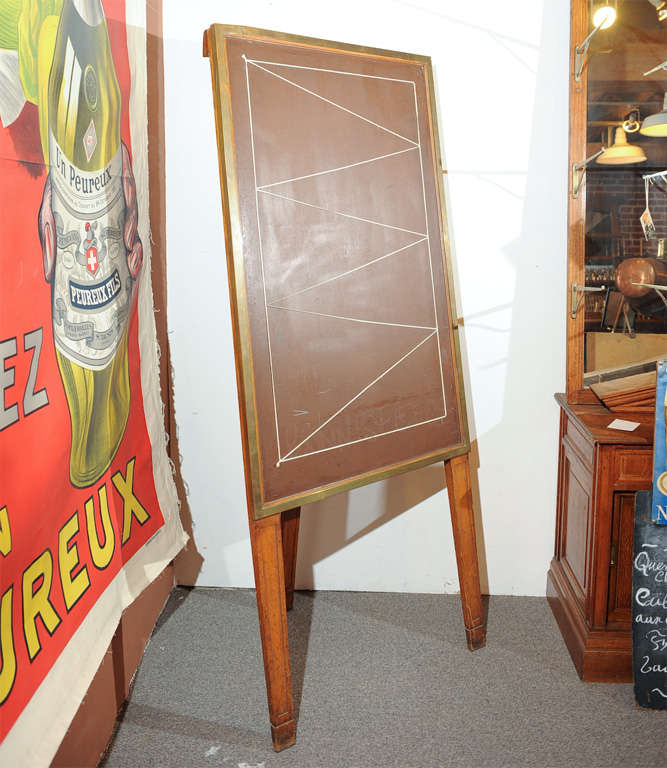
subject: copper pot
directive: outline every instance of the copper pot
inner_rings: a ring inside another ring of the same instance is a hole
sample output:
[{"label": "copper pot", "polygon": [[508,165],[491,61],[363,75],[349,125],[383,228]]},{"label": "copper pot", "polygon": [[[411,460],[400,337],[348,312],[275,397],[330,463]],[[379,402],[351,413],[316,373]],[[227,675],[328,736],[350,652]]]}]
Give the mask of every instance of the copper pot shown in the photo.
[{"label": "copper pot", "polygon": [[615,281],[617,288],[626,298],[631,306],[645,314],[658,314],[664,311],[665,305],[654,289],[646,286],[651,285],[664,286],[667,293],[667,261],[654,258],[627,258],[620,263],[616,270]]}]

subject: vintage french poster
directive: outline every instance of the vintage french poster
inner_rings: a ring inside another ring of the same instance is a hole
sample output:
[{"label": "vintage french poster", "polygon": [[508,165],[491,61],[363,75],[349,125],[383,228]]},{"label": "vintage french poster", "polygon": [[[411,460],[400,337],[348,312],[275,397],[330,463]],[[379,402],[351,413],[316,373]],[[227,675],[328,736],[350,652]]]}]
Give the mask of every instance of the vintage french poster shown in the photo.
[{"label": "vintage french poster", "polygon": [[0,4],[0,503],[0,764],[37,765],[49,763],[105,652],[122,611],[164,567],[183,544],[176,493],[167,456],[157,373],[157,352],[150,271],[148,192],[145,2],[135,0],[9,0]]}]

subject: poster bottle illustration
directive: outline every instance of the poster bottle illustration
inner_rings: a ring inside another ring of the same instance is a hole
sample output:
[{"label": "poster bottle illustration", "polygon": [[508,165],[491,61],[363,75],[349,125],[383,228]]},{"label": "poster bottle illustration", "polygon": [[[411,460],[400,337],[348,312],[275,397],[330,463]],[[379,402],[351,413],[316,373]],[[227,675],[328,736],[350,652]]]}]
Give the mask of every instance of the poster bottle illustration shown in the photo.
[{"label": "poster bottle illustration", "polygon": [[104,11],[100,0],[65,0],[58,28],[48,87],[49,155],[52,207],[56,233],[56,254],[52,285],[53,332],[57,359],[71,417],[70,481],[79,488],[94,483],[110,465],[123,437],[128,418],[130,402],[127,329],[133,282],[128,267],[123,231],[126,210],[123,189],[123,164],[120,131],[121,94],[113,63]]}]

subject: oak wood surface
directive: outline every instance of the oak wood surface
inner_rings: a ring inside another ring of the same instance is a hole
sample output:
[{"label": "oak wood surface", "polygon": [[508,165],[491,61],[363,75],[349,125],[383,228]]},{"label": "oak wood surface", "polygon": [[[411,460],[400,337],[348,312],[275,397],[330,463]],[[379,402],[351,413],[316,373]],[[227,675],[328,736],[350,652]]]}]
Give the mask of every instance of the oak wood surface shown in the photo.
[{"label": "oak wood surface", "polygon": [[249,522],[260,629],[272,739],[275,751],[281,751],[295,743],[296,725],[294,717],[288,639],[286,591],[282,530],[282,517],[279,513],[256,521],[249,513]]},{"label": "oak wood surface", "polygon": [[633,514],[627,514],[636,490],[650,489],[652,480],[652,427],[644,413],[635,417],[642,425],[630,434],[606,428],[615,415],[602,406],[568,404],[563,395],[559,395],[560,417],[558,485],[555,549],[548,576],[547,596],[578,673],[583,680],[601,682],[631,681],[632,672],[631,622],[630,617]]},{"label": "oak wood surface", "polygon": [[586,682],[632,682],[632,655],[631,630],[617,628],[601,630],[593,630],[588,626],[584,616],[578,611],[570,589],[570,583],[559,562],[554,560],[549,571],[547,585],[547,598],[555,617],[579,677]]},{"label": "oak wood surface", "polygon": [[[296,731],[292,691],[287,620],[287,613],[293,602],[300,507],[257,520],[253,516],[249,504],[249,521],[263,657],[273,746],[276,751],[281,751],[295,743]],[[467,644],[471,651],[483,647],[486,642],[486,629],[481,596],[472,497],[469,456],[468,454],[445,461],[445,468],[460,585],[461,601]]]},{"label": "oak wood surface", "polygon": [[607,617],[607,625],[616,624],[626,628],[631,622],[632,584],[633,541],[635,493],[616,493],[615,497],[612,520],[611,541],[611,556],[609,566],[610,572]]},{"label": "oak wood surface", "polygon": [[286,597],[286,608],[289,612],[293,607],[297,557],[299,525],[300,521],[300,507],[289,510],[286,510],[281,513],[281,527],[283,550],[284,573]]},{"label": "oak wood surface", "polygon": [[467,643],[470,650],[477,650],[486,644],[486,633],[481,596],[471,485],[469,454],[461,455],[445,462],[445,470],[460,586],[461,600]]},{"label": "oak wood surface", "polygon": [[576,404],[567,400],[565,394],[555,394],[556,401],[562,410],[573,422],[576,428],[580,430],[592,441],[601,444],[653,446],[653,414],[637,413],[632,420],[641,424],[636,430],[629,432],[608,428],[609,424],[618,416],[611,412],[601,404]]},{"label": "oak wood surface", "polygon": [[582,184],[577,198],[572,198],[572,165],[586,160],[587,81],[585,65],[580,81],[575,83],[574,74],[575,47],[588,35],[589,23],[589,0],[573,0],[571,14],[570,53],[570,118],[568,184],[568,258],[566,299],[567,349],[566,359],[567,371],[566,389],[569,402],[585,402],[589,396],[583,391],[585,314],[583,302],[575,318],[571,318],[571,285],[585,285],[584,251],[585,237],[586,185]]}]

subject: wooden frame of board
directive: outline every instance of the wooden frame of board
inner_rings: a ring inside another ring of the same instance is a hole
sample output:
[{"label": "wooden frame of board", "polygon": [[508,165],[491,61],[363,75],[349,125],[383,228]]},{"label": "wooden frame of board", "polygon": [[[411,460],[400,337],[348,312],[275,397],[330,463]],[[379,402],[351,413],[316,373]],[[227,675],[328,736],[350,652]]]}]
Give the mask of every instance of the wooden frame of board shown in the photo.
[{"label": "wooden frame of board", "polygon": [[485,642],[470,486],[469,445],[457,325],[450,266],[432,72],[429,58],[241,27],[214,25],[204,35],[204,53],[211,63],[248,509],[274,748],[281,749],[295,741],[285,610],[291,607],[300,505],[438,461],[445,461],[468,645],[473,650]]}]

